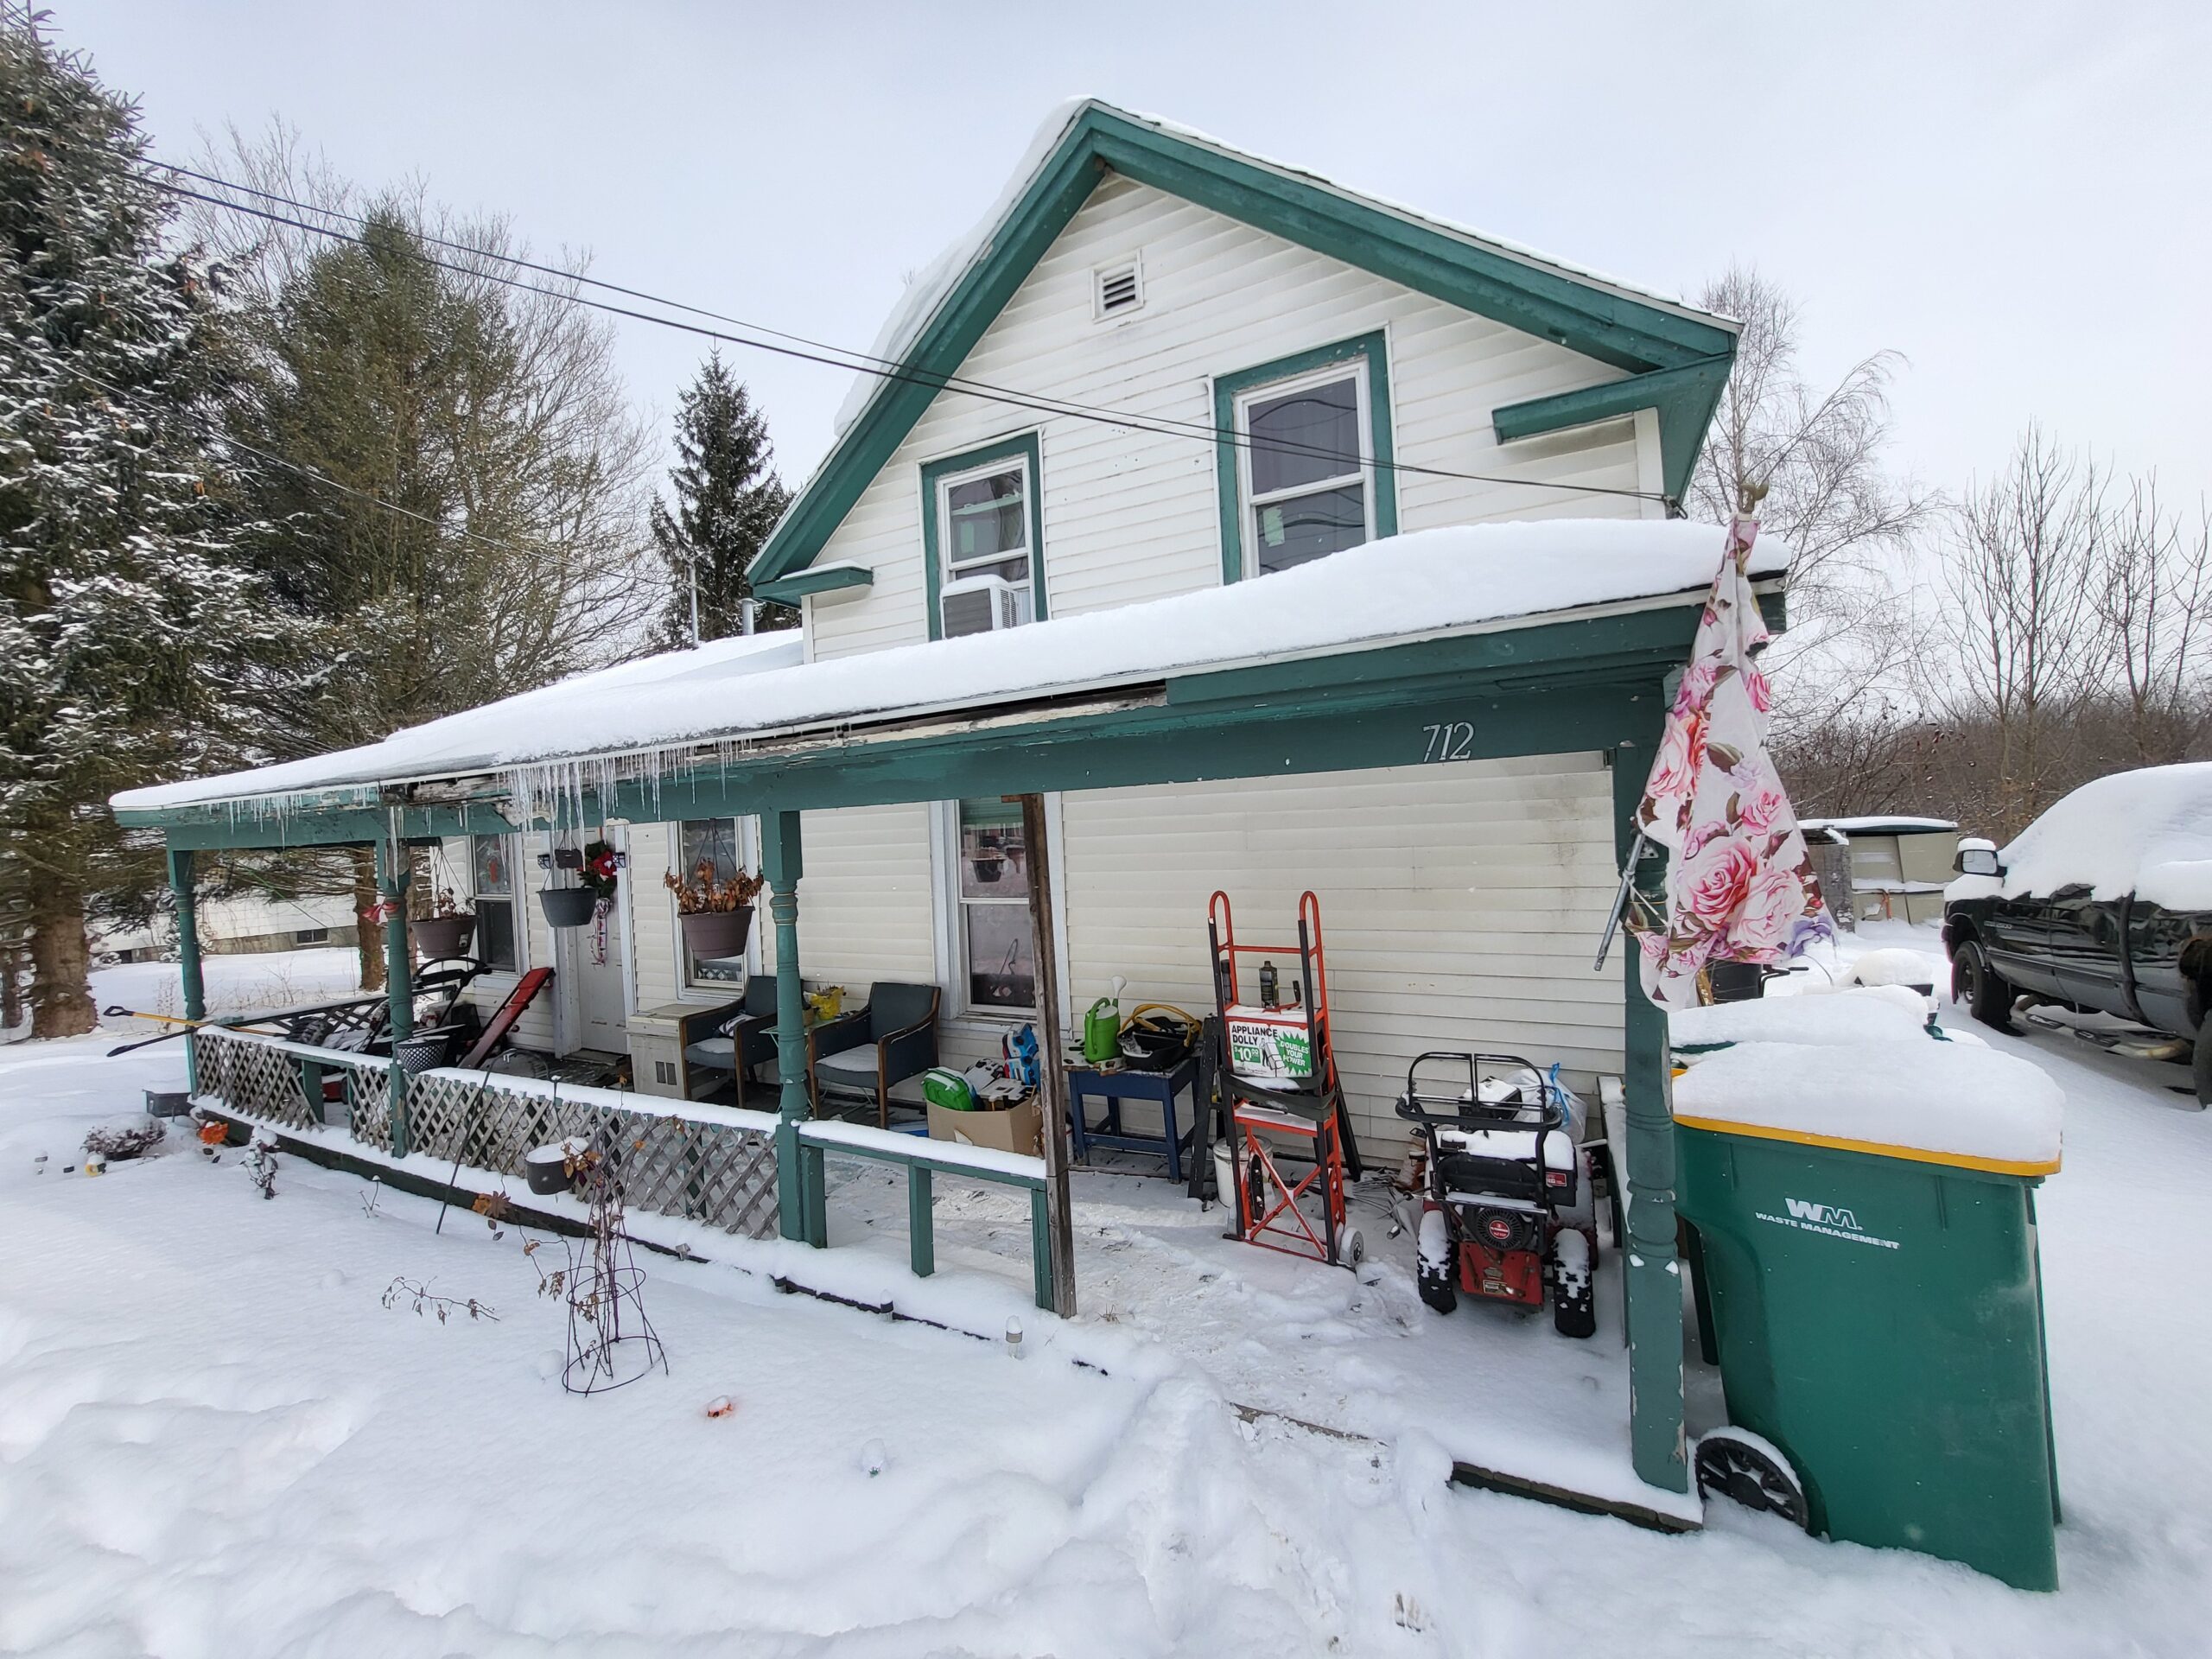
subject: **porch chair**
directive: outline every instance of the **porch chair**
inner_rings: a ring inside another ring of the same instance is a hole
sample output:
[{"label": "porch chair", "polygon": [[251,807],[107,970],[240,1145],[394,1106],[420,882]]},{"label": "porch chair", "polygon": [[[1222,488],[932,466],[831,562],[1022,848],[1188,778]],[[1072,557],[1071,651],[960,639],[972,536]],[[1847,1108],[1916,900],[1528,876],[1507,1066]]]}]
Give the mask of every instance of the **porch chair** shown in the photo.
[{"label": "porch chair", "polygon": [[709,1071],[727,1071],[734,1072],[738,1106],[745,1104],[745,1090],[759,1065],[774,1060],[776,1052],[772,1032],[776,1019],[777,986],[773,976],[757,974],[748,976],[741,1001],[731,1009],[716,1010],[723,1017],[712,1033],[686,1044],[683,1052],[688,1068]]},{"label": "porch chair", "polygon": [[809,1033],[810,1072],[817,1116],[824,1092],[873,1098],[880,1127],[887,1128],[891,1090],[893,1086],[937,1065],[937,1029],[941,991],[936,985],[878,981],[871,987],[865,1007],[815,1026]]}]

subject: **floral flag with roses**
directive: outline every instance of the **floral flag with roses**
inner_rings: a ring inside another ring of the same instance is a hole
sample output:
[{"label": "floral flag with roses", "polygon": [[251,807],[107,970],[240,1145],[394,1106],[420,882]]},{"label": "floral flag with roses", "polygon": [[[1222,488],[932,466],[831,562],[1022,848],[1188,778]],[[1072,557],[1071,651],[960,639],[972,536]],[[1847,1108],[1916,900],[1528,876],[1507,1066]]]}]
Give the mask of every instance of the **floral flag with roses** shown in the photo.
[{"label": "floral flag with roses", "polygon": [[1669,850],[1664,916],[1631,910],[1627,922],[1642,950],[1642,984],[1653,1002],[1664,1007],[1695,1006],[1699,970],[1715,961],[1773,964],[1801,953],[1813,940],[1834,938],[1807,847],[1767,747],[1770,691],[1756,658],[1770,639],[1745,569],[1759,526],[1740,515],[1729,525],[1727,551],[1708,599],[1637,817],[1646,839]]}]

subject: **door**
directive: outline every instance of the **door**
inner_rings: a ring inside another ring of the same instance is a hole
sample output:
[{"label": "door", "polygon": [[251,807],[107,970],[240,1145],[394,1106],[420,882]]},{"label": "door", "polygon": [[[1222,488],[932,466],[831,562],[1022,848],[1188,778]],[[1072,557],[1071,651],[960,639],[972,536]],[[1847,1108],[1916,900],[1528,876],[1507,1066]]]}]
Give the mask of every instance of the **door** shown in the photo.
[{"label": "door", "polygon": [[575,942],[572,952],[576,994],[575,1046],[618,1054],[626,1052],[624,934],[621,907],[611,899],[598,905],[592,922],[572,931]]}]

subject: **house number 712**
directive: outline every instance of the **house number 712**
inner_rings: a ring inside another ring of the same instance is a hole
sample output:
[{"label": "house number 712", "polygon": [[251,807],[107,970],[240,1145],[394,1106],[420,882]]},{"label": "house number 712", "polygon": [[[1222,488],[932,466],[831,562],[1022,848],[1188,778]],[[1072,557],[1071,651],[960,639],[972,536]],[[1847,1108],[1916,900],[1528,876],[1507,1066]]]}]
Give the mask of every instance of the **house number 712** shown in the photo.
[{"label": "house number 712", "polygon": [[1425,762],[1440,762],[1470,759],[1475,728],[1469,721],[1454,721],[1446,723],[1427,725],[1422,728],[1429,739],[1424,757]]}]

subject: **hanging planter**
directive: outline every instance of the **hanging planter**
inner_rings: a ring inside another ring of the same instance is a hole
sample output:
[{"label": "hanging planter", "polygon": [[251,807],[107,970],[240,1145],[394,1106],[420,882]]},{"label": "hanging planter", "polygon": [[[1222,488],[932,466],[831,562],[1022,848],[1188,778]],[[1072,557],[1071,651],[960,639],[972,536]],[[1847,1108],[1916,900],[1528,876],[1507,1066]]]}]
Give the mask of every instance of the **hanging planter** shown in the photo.
[{"label": "hanging planter", "polygon": [[475,918],[472,913],[459,912],[415,920],[412,926],[418,954],[425,961],[466,957],[472,939]]},{"label": "hanging planter", "polygon": [[555,929],[572,929],[585,925],[591,922],[600,897],[588,887],[559,888],[549,887],[540,891],[538,897],[548,925]]},{"label": "hanging planter", "polygon": [[753,907],[747,904],[732,910],[683,914],[679,918],[686,945],[694,957],[707,961],[733,959],[742,955],[747,945],[753,916]]},{"label": "hanging planter", "polygon": [[702,859],[688,881],[670,872],[664,875],[664,885],[677,895],[680,922],[688,950],[702,960],[729,960],[742,955],[748,943],[753,919],[753,903],[763,884],[762,877],[740,868],[727,878],[718,875],[711,861]]}]

